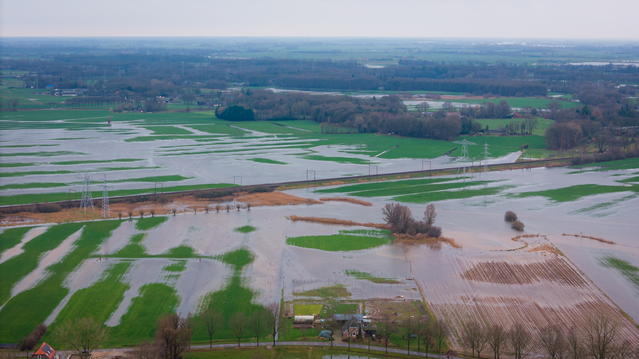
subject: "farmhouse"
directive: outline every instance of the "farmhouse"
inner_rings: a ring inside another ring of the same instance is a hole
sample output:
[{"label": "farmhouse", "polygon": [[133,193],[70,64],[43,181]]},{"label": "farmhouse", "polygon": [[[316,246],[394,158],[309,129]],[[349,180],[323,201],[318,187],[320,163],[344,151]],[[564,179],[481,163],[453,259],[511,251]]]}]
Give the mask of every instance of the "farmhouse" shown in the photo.
[{"label": "farmhouse", "polygon": [[31,359],[53,359],[54,355],[55,355],[56,351],[45,342],[43,342],[43,344],[35,351],[31,357]]}]

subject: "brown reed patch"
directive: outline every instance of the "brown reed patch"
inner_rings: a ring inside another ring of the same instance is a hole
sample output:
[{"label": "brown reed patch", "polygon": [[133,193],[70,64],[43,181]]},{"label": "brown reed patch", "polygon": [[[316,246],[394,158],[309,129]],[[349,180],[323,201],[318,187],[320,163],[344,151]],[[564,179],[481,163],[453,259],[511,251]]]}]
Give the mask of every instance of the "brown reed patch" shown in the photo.
[{"label": "brown reed patch", "polygon": [[597,241],[604,243],[611,244],[615,245],[617,243],[600,238],[596,237],[588,236],[577,234],[561,234],[564,236],[571,236],[579,238],[585,238]]},{"label": "brown reed patch", "polygon": [[295,205],[307,204],[308,205],[323,203],[315,200],[295,196],[276,191],[272,192],[247,194],[236,199],[237,202],[249,203],[253,206],[272,206]]},{"label": "brown reed patch", "polygon": [[446,243],[450,244],[453,248],[462,248],[462,245],[457,244],[455,240],[451,238],[441,237],[431,237],[425,234],[407,235],[409,234],[398,234],[396,233],[392,235],[399,241],[414,243],[434,244],[437,243]]},{"label": "brown reed patch", "polygon": [[372,206],[373,204],[369,202],[364,201],[352,198],[344,197],[323,197],[319,199],[321,200],[319,201],[332,201],[345,202],[359,205],[368,206]]},{"label": "brown reed patch", "polygon": [[300,221],[333,225],[359,226],[383,229],[389,229],[389,225],[378,223],[361,223],[348,220],[343,220],[332,218],[308,217],[300,217],[292,214],[289,218],[292,222]]}]

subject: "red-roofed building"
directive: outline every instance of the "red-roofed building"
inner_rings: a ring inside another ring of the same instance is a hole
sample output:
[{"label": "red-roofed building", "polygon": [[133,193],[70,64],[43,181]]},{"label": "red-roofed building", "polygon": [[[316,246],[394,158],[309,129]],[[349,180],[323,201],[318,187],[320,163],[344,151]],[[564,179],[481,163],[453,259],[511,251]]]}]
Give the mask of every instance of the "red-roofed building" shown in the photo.
[{"label": "red-roofed building", "polygon": [[43,342],[43,344],[35,351],[31,357],[31,359],[53,359],[56,352],[56,351],[45,342]]}]

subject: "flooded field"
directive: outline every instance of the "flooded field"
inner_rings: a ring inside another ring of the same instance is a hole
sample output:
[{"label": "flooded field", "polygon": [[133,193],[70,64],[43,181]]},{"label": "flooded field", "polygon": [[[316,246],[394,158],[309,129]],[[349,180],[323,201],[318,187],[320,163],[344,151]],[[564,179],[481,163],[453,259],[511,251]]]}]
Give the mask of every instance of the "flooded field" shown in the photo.
[{"label": "flooded field", "polygon": [[[380,315],[379,303],[414,304],[452,326],[456,341],[465,322],[472,319],[509,326],[516,321],[532,329],[555,323],[565,328],[582,325],[591,313],[606,313],[620,323],[621,336],[638,343],[639,299],[639,244],[637,161],[629,160],[609,169],[540,168],[289,190],[278,196],[296,196],[294,202],[270,200],[257,196],[236,199],[245,207],[230,211],[191,212],[188,205],[172,204],[184,213],[163,217],[48,225],[33,223],[3,248],[0,259],[1,294],[0,321],[10,324],[0,329],[0,343],[18,340],[31,327],[43,322],[55,326],[62,320],[100,309],[96,316],[110,328],[114,342],[124,337],[131,345],[152,335],[140,330],[134,336],[124,328],[151,327],[164,311],[198,315],[204,309],[218,304],[226,315],[282,301],[288,306],[303,303],[346,303],[363,314]],[[445,154],[460,146],[451,142],[403,139],[402,145],[395,145],[396,137],[367,134],[335,137],[318,134],[318,125],[304,120],[278,124],[263,122],[229,124],[193,116],[181,122],[174,118],[153,125],[139,117],[123,117],[106,128],[103,116],[52,119],[38,125],[53,128],[31,129],[13,114],[2,116],[2,197],[48,193],[70,196],[69,189],[80,189],[77,176],[84,171],[107,174],[114,191],[148,189],[161,182],[164,187],[222,184],[255,184],[308,179],[309,169],[317,179],[357,175],[459,167],[456,159]],[[395,239],[383,230],[382,207],[391,201],[403,202],[419,220],[428,202],[437,205],[437,222],[448,241],[421,243]],[[498,138],[489,163],[513,163],[521,154],[518,141]],[[514,231],[504,219],[505,211],[514,211],[525,225],[524,233]],[[219,333],[220,340],[234,337],[227,327]],[[45,290],[54,294],[46,298],[35,295]],[[318,222],[298,220],[305,217],[321,218]]]}]

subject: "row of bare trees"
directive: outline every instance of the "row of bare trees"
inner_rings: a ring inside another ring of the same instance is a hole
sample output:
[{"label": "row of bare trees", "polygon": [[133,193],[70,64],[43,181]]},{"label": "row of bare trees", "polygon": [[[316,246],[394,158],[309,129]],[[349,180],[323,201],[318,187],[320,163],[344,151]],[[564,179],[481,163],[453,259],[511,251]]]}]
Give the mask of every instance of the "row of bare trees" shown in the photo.
[{"label": "row of bare trees", "polygon": [[521,359],[535,352],[551,359],[617,359],[632,358],[639,359],[639,348],[628,340],[620,337],[618,323],[602,313],[588,318],[586,324],[583,328],[573,326],[567,331],[556,325],[549,325],[543,328],[539,329],[537,333],[532,333],[519,323],[514,324],[508,331],[498,325],[485,326],[477,321],[466,322],[461,333],[461,344],[472,352],[472,358],[480,358],[481,352],[488,351],[493,353],[494,359],[499,359],[501,355],[506,354]]},{"label": "row of bare trees", "polygon": [[382,210],[386,224],[390,226],[392,233],[406,234],[410,235],[425,234],[431,237],[440,237],[442,233],[441,227],[434,226],[435,220],[437,215],[434,203],[428,204],[425,211],[423,220],[416,220],[413,218],[412,211],[407,206],[396,203],[388,203]]}]

